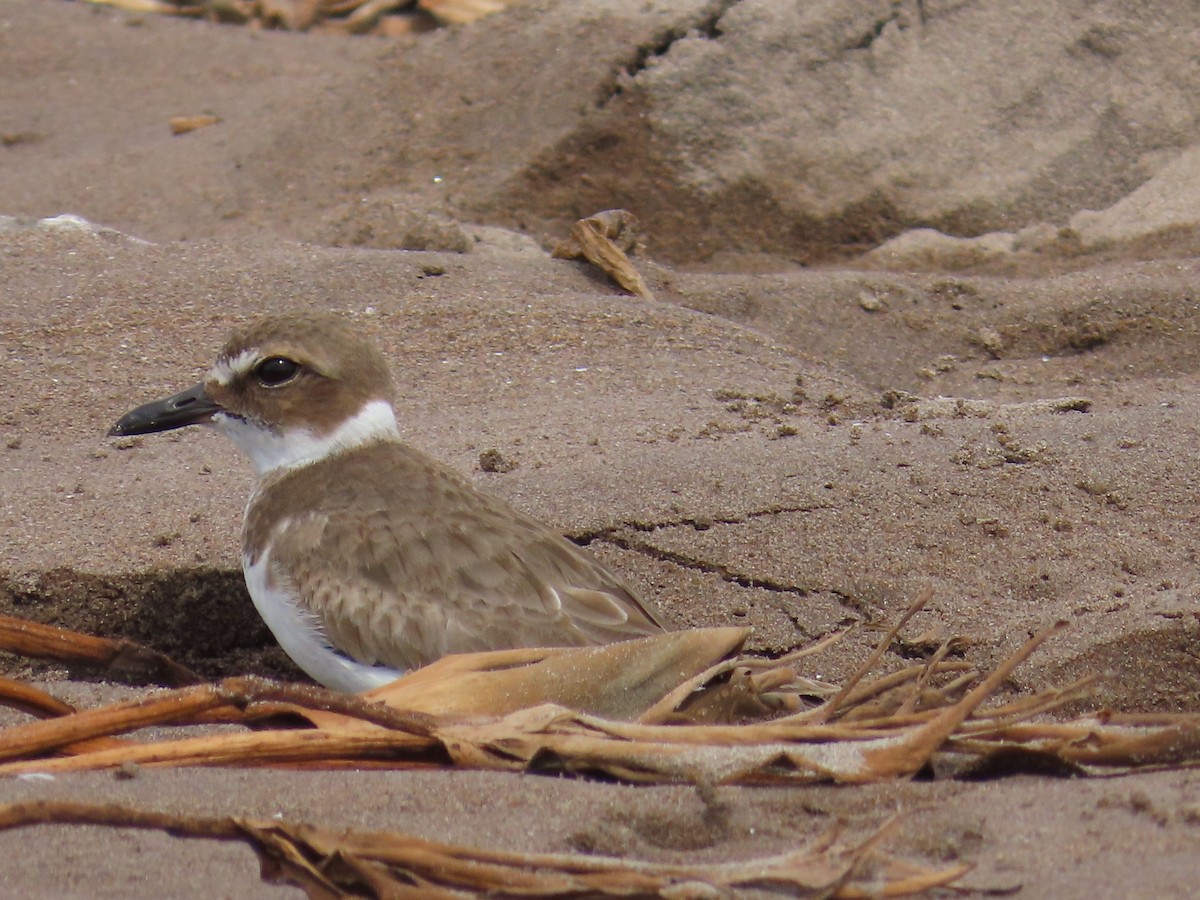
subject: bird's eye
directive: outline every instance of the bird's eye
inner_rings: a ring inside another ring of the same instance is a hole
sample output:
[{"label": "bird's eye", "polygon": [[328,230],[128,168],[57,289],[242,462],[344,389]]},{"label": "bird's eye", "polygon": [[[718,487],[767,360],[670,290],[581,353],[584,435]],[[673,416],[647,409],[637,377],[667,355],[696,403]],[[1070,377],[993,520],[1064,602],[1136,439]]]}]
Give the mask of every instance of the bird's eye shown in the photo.
[{"label": "bird's eye", "polygon": [[299,372],[300,366],[292,360],[278,356],[265,359],[255,367],[255,375],[261,384],[268,387],[280,386],[292,380]]}]

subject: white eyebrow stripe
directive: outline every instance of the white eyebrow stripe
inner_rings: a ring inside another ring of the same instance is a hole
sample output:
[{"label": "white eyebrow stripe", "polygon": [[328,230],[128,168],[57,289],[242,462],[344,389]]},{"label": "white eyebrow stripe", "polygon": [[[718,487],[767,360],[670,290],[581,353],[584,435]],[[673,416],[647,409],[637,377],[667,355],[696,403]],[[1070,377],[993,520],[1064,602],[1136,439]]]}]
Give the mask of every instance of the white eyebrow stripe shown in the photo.
[{"label": "white eyebrow stripe", "polygon": [[236,378],[248,374],[258,357],[258,351],[250,347],[231,359],[220,358],[209,372],[209,379],[216,381],[220,386],[227,386]]}]

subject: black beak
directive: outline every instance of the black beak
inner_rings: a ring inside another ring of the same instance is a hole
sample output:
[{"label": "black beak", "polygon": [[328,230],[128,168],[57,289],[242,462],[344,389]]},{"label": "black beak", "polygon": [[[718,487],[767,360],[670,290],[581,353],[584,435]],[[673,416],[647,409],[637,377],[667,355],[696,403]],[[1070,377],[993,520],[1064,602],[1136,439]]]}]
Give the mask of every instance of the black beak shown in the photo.
[{"label": "black beak", "polygon": [[171,397],[142,405],[126,414],[107,432],[110,437],[139,435],[167,431],[194,424],[207,422],[221,407],[208,398],[201,383]]}]

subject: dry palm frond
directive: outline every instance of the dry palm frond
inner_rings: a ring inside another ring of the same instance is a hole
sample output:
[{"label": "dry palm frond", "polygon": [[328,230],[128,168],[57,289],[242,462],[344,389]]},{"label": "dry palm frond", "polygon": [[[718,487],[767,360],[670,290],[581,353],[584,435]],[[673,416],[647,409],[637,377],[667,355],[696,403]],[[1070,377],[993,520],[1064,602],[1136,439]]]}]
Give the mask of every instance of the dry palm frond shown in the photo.
[{"label": "dry palm frond", "polygon": [[[109,6],[133,13],[148,13],[207,18],[221,22],[302,31],[318,26],[345,33],[407,33],[427,30],[435,25],[463,25],[502,11],[520,0],[87,0],[93,4]],[[386,22],[404,19],[409,25],[403,28]]]},{"label": "dry palm frond", "polygon": [[[867,783],[914,776],[941,752],[986,761],[1023,758],[1053,761],[1080,773],[1191,765],[1200,760],[1200,715],[1098,715],[1062,723],[1046,717],[1091,685],[1093,678],[995,706],[984,706],[1013,671],[1064,625],[1060,623],[1036,634],[992,672],[980,676],[965,663],[946,659],[947,641],[924,662],[872,679],[868,674],[900,629],[889,629],[859,671],[841,687],[812,684],[791,671],[800,654],[769,662],[740,655],[745,629],[702,629],[598,648],[524,650],[448,658],[367,695],[347,696],[316,687],[242,678],[184,687],[90,709],[76,709],[27,684],[0,678],[0,704],[40,718],[0,730],[0,775],[140,767],[449,768],[598,775],[634,783],[756,784]],[[532,896],[612,895],[688,896],[779,885],[802,896],[897,896],[952,882],[967,870],[917,868],[877,853],[878,836],[856,846],[836,847],[834,835],[798,852],[742,863],[677,867],[591,857],[508,854],[435,844],[406,835],[326,831],[302,825],[178,817],[121,809],[54,804],[0,806],[0,828],[48,822],[83,822],[169,830],[184,836],[244,840],[256,849],[268,867],[317,896],[468,896],[518,884]],[[0,649],[120,670],[131,659],[136,669],[178,682],[195,676],[140,647],[0,618]],[[138,730],[174,726],[168,739],[138,741]],[[214,723],[245,727],[214,733]],[[910,618],[929,597],[928,592],[905,615]]]},{"label": "dry palm frond", "polygon": [[[939,658],[868,681],[865,667],[824,703],[790,669],[738,656],[744,629],[701,629],[600,648],[529,650],[451,657],[365,696],[345,696],[320,688],[243,678],[174,690],[87,710],[75,710],[21,683],[0,681],[0,702],[48,718],[0,730],[0,773],[55,772],[117,767],[129,762],[149,766],[363,766],[405,768],[436,766],[603,775],[637,783],[696,782],[751,784],[831,782],[862,783],[915,775],[940,751],[986,758],[1020,749],[1079,766],[1121,768],[1184,764],[1200,757],[1200,716],[1143,718],[1097,717],[1065,723],[1035,722],[1087,687],[1089,680],[987,710],[983,705],[1015,668],[1063,625],[1039,632],[994,671],[981,679],[964,664]],[[202,726],[216,723],[243,724],[257,730],[240,732],[187,732],[180,738],[143,743],[126,736],[150,726]],[[112,656],[85,636],[81,646],[87,659],[103,664]],[[819,705],[806,711],[779,715],[800,704],[801,694]],[[882,638],[870,662],[895,638],[894,628]],[[69,657],[61,640],[50,649],[57,658]]]},{"label": "dry palm frond", "polygon": [[897,830],[895,819],[858,844],[842,844],[839,828],[832,829],[802,849],[769,857],[717,864],[671,865],[591,855],[514,853],[450,845],[400,833],[325,829],[287,822],[172,815],[120,807],[42,801],[0,806],[0,830],[47,824],[71,824],[161,830],[176,837],[245,842],[259,855],[265,877],[298,885],[312,897],[402,897],[459,898],[490,894],[531,897],[682,897],[723,896],[732,891],[762,888],[802,897],[893,897],[910,895],[955,882],[970,869],[966,864],[935,868],[905,863],[882,854],[881,844]]}]

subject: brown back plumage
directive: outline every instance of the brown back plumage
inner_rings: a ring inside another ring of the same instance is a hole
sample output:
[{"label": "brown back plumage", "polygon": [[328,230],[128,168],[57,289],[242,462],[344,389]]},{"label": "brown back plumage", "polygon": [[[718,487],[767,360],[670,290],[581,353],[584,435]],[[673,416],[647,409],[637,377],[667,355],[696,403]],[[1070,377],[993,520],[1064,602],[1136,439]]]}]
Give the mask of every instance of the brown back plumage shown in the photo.
[{"label": "brown back plumage", "polygon": [[400,443],[386,442],[358,449],[270,480],[262,486],[248,508],[242,541],[248,561],[255,562],[271,539],[271,576],[295,592],[335,646],[361,662],[407,668],[423,665],[445,654],[529,646],[579,646],[600,644],[658,633],[664,629],[656,617],[625,584],[582,549],[493,496],[478,491],[462,477],[423,454]]}]

